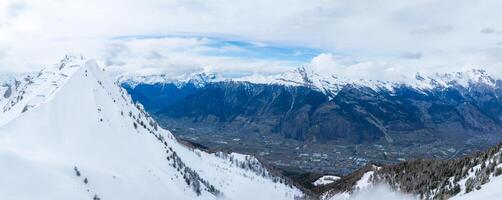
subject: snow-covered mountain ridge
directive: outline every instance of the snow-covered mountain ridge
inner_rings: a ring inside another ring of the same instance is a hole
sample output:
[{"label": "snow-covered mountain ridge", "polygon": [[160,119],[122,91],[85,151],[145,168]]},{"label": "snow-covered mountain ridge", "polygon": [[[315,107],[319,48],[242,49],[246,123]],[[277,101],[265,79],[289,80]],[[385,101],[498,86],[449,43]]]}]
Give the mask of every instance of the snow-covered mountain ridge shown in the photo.
[{"label": "snow-covered mountain ridge", "polygon": [[181,145],[169,131],[161,129],[151,117],[145,112],[140,104],[133,104],[128,95],[98,67],[95,61],[68,55],[60,64],[46,69],[25,84],[17,94],[7,98],[7,103],[0,114],[0,162],[5,163],[0,166],[0,199],[246,199],[292,199],[303,195],[301,191],[287,184],[285,180],[272,174],[253,157],[234,153],[230,154],[220,153],[211,154]]},{"label": "snow-covered mountain ridge", "polygon": [[306,86],[322,92],[330,96],[335,96],[344,87],[348,85],[359,87],[367,87],[376,90],[386,90],[391,92],[398,87],[404,85],[420,90],[429,90],[435,88],[444,88],[460,86],[466,88],[473,84],[481,84],[493,87],[497,86],[497,80],[491,77],[485,70],[479,69],[473,69],[461,72],[443,73],[437,73],[429,75],[425,75],[418,73],[413,77],[403,77],[395,81],[359,79],[340,77],[335,74],[330,74],[318,72],[308,67],[299,67],[299,68],[277,75],[264,76],[260,75],[254,75],[231,79],[214,74],[198,73],[186,76],[179,79],[173,79],[163,75],[154,75],[140,76],[122,75],[118,77],[118,81],[127,83],[134,86],[140,83],[148,84],[163,83],[174,83],[180,87],[188,83],[201,87],[208,83],[233,81],[238,82],[247,82],[257,84],[272,84],[290,86]]}]

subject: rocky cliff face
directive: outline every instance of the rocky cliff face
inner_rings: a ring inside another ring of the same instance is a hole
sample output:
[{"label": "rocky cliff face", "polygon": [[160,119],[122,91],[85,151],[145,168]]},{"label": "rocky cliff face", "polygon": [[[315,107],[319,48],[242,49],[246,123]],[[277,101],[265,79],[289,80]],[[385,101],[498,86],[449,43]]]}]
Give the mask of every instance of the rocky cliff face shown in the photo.
[{"label": "rocky cliff face", "polygon": [[33,75],[31,74],[3,74],[5,75],[0,75],[0,107],[3,106],[8,103],[8,101],[11,97],[16,95],[19,92],[33,79]]}]

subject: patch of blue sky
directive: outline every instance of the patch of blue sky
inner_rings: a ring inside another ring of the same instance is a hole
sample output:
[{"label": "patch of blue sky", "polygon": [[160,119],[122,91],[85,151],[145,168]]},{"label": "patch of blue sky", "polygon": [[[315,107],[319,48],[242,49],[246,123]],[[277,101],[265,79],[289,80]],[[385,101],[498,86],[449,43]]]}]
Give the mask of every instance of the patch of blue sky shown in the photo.
[{"label": "patch of blue sky", "polygon": [[314,57],[322,53],[322,50],[312,48],[291,46],[279,45],[273,45],[265,43],[243,41],[221,40],[210,40],[211,42],[206,46],[213,47],[219,51],[209,51],[204,53],[208,55],[222,56],[226,56],[244,58],[253,59],[278,60],[294,62],[308,62]]},{"label": "patch of blue sky", "polygon": [[172,37],[175,38],[194,38],[206,40],[208,42],[204,45],[210,48],[206,51],[200,52],[202,55],[213,56],[235,57],[243,59],[258,60],[271,60],[284,61],[294,63],[302,63],[309,62],[310,60],[324,51],[320,49],[304,47],[285,45],[240,40],[209,36],[181,35],[135,35],[131,36],[122,36],[111,38],[114,40],[130,40],[153,39],[159,39]]}]

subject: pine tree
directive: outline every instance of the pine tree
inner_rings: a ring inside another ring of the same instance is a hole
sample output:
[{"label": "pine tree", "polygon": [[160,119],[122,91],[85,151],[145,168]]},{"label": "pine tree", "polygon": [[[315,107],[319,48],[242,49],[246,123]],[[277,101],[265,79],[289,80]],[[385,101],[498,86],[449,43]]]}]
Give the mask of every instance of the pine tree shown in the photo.
[{"label": "pine tree", "polygon": [[465,188],[466,192],[467,193],[468,193],[472,191],[473,189],[474,183],[474,179],[473,181],[472,177],[471,177],[467,179],[465,184],[466,190]]},{"label": "pine tree", "polygon": [[81,176],[80,172],[76,166],[75,165],[74,170],[76,174],[76,176]]},{"label": "pine tree", "polygon": [[494,175],[497,176],[502,175],[502,168],[496,168],[495,173]]}]

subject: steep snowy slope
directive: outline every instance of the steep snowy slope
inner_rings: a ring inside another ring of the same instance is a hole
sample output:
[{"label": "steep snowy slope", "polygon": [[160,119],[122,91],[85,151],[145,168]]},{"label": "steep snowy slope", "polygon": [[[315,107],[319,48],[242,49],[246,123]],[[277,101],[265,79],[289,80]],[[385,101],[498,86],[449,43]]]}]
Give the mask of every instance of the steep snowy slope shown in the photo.
[{"label": "steep snowy slope", "polygon": [[94,61],[70,56],[63,60],[61,64],[45,70],[16,97],[17,101],[11,103],[0,116],[0,195],[0,199],[122,199],[268,199],[292,199],[303,194],[297,189],[285,184],[283,180],[270,174],[256,159],[245,155],[220,153],[210,154],[180,145],[170,132],[162,129],[145,113],[140,105],[134,105],[124,91],[109,79]]},{"label": "steep snowy slope", "polygon": [[497,199],[501,198],[502,193],[500,189],[502,185],[502,177],[498,176],[500,177],[494,177],[490,182],[486,184],[478,191],[470,193],[464,195],[460,195],[456,197],[452,198],[452,200],[482,200],[493,199]]}]

